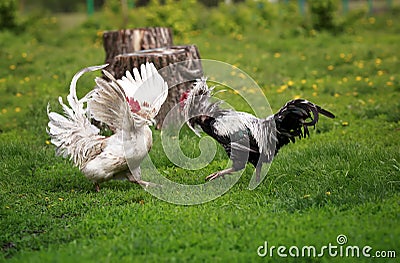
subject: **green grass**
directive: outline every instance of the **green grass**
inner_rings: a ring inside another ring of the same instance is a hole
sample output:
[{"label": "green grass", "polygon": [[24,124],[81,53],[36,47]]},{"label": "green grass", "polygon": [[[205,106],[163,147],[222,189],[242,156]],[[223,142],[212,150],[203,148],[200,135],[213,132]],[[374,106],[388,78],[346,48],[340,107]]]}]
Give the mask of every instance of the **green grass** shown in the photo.
[{"label": "green grass", "polygon": [[[102,184],[100,193],[94,192],[92,184],[67,160],[54,156],[54,146],[47,144],[45,109],[48,101],[57,110],[57,96],[66,96],[71,77],[78,70],[89,65],[104,63],[104,56],[100,33],[115,26],[109,19],[104,22],[102,13],[72,30],[59,31],[60,24],[56,18],[43,18],[26,32],[18,35],[0,31],[0,206],[0,261],[21,262],[92,262],[219,261],[248,262],[253,261],[354,262],[352,258],[329,257],[317,258],[258,258],[256,249],[267,241],[270,245],[299,246],[313,245],[319,248],[331,242],[335,246],[338,234],[346,234],[349,245],[371,246],[374,250],[396,250],[399,258],[400,212],[400,96],[398,44],[400,40],[399,16],[386,14],[359,20],[346,33],[333,36],[326,32],[318,32],[287,23],[275,23],[267,28],[247,28],[241,33],[215,34],[212,28],[187,32],[175,36],[175,44],[197,44],[202,58],[219,60],[235,65],[249,74],[262,88],[275,112],[288,100],[301,95],[336,113],[336,120],[322,119],[309,138],[283,148],[271,165],[267,178],[253,192],[247,189],[253,170],[249,165],[236,185],[220,198],[202,205],[180,206],[161,201],[137,186],[124,181],[113,181]],[[217,147],[216,156],[209,166],[196,171],[187,171],[172,164],[163,152],[159,131],[153,131],[154,143],[150,156],[159,172],[171,180],[187,184],[200,184],[208,174],[225,167],[228,161],[221,147]],[[199,153],[194,135],[185,129],[179,136],[188,156],[196,157]],[[91,90],[94,73],[84,76],[79,82],[80,94]],[[238,109],[247,110],[238,97],[227,92],[226,99]],[[390,260],[361,258],[364,262],[386,262]]]}]

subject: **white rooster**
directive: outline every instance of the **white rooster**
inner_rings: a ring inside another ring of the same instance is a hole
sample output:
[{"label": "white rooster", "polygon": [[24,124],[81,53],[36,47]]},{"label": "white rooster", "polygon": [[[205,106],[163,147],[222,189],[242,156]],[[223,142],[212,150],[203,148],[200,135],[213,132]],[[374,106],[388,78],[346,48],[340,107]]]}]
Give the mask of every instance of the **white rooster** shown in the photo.
[{"label": "white rooster", "polygon": [[[103,73],[111,80],[107,81],[99,77],[95,79],[96,85],[94,89],[81,99],[76,98],[76,82],[84,73],[101,69],[108,65],[88,67],[75,74],[70,85],[70,92],[67,98],[69,108],[59,96],[59,101],[64,111],[64,116],[54,112],[50,112],[49,105],[47,110],[49,121],[47,131],[51,138],[51,142],[56,146],[56,153],[65,157],[69,157],[88,179],[94,182],[96,191],[100,190],[99,183],[113,179],[127,179],[131,182],[137,183],[146,187],[152,183],[141,180],[140,164],[149,151],[152,145],[152,133],[149,127],[154,122],[154,118],[167,97],[168,93],[168,88],[167,84],[151,63],[141,64],[140,71],[136,68],[133,69],[133,75],[127,70],[126,77],[116,80],[111,74],[103,69]],[[114,133],[108,137],[100,135],[100,129],[90,123],[92,118],[109,126]]]}]

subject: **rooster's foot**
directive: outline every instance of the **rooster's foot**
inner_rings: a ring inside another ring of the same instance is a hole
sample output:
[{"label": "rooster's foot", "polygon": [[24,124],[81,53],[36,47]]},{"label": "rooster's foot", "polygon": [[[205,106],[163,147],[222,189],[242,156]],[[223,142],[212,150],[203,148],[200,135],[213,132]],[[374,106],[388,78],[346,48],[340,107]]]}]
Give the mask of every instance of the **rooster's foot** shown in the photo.
[{"label": "rooster's foot", "polygon": [[96,192],[100,192],[100,188],[99,183],[95,183],[95,190]]},{"label": "rooster's foot", "polygon": [[138,180],[134,182],[136,183],[144,187],[144,188],[153,187],[160,187],[161,185],[154,183],[146,181],[141,180]]},{"label": "rooster's foot", "polygon": [[225,178],[224,177],[224,175],[229,174],[235,171],[233,168],[230,168],[220,171],[214,173],[209,175],[210,176],[207,176],[205,180],[208,181],[214,180],[215,179],[219,177]]}]

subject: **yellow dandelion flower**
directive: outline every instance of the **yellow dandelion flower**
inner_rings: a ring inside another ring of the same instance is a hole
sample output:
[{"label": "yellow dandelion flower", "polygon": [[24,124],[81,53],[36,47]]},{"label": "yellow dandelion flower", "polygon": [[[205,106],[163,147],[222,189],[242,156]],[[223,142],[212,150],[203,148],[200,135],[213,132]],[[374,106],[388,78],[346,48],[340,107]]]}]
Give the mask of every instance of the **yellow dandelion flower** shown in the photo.
[{"label": "yellow dandelion flower", "polygon": [[329,196],[331,195],[331,192],[329,191],[328,190],[325,194]]},{"label": "yellow dandelion flower", "polygon": [[313,92],[312,95],[312,96],[317,97],[318,95],[318,93],[317,92]]},{"label": "yellow dandelion flower", "polygon": [[362,79],[362,77],[360,76],[356,76],[355,80],[357,81],[361,81]]},{"label": "yellow dandelion flower", "polygon": [[334,66],[332,65],[330,65],[326,68],[330,71],[332,71],[334,68]]},{"label": "yellow dandelion flower", "polygon": [[335,93],[334,96],[336,98],[340,97],[340,94],[339,93]]},{"label": "yellow dandelion flower", "polygon": [[393,86],[393,82],[389,81],[387,81],[386,84],[388,86]]},{"label": "yellow dandelion flower", "polygon": [[55,74],[51,77],[53,77],[53,79],[58,79],[59,77],[59,76]]},{"label": "yellow dandelion flower", "polygon": [[16,95],[16,97],[21,97],[23,95],[19,92],[17,92]]},{"label": "yellow dandelion flower", "polygon": [[8,110],[4,108],[0,111],[4,114],[5,114],[9,111]]},{"label": "yellow dandelion flower", "polygon": [[345,84],[348,80],[348,78],[347,77],[343,77],[342,80]]},{"label": "yellow dandelion flower", "polygon": [[22,58],[26,58],[27,57],[27,53],[25,52],[24,51],[21,55]]},{"label": "yellow dandelion flower", "polygon": [[348,126],[349,124],[349,122],[345,121],[343,121],[342,124],[342,126]]},{"label": "yellow dandelion flower", "polygon": [[296,95],[295,96],[294,94],[293,99],[300,99],[302,96],[298,94]]},{"label": "yellow dandelion flower", "polygon": [[277,52],[274,54],[275,59],[276,58],[280,58],[281,56],[281,54]]},{"label": "yellow dandelion flower", "polygon": [[6,82],[6,78],[1,78],[0,81],[0,83],[2,83]]},{"label": "yellow dandelion flower", "polygon": [[367,100],[369,101],[368,102],[372,104],[375,103],[375,100],[371,98]]},{"label": "yellow dandelion flower", "polygon": [[15,70],[16,69],[16,65],[13,64],[9,66],[10,70]]},{"label": "yellow dandelion flower", "polygon": [[301,82],[301,84],[306,84],[307,81],[304,79],[302,79]]},{"label": "yellow dandelion flower", "polygon": [[315,90],[319,89],[318,88],[317,84],[312,84],[312,88]]},{"label": "yellow dandelion flower", "polygon": [[364,64],[361,60],[357,65],[359,69],[360,67],[360,69],[364,68]]},{"label": "yellow dandelion flower", "polygon": [[395,79],[394,75],[393,77],[392,75],[389,79],[391,80],[389,81],[394,81]]},{"label": "yellow dandelion flower", "polygon": [[378,67],[382,62],[382,60],[380,58],[376,58],[375,61],[375,63]]},{"label": "yellow dandelion flower", "polygon": [[345,57],[345,62],[350,62],[352,59],[353,55],[351,54],[347,54],[346,59]]},{"label": "yellow dandelion flower", "polygon": [[346,56],[344,53],[340,53],[339,57],[340,55],[340,58],[344,59]]},{"label": "yellow dandelion flower", "polygon": [[252,89],[248,89],[247,92],[251,94],[255,94],[256,93],[256,89],[254,88],[250,88]]},{"label": "yellow dandelion flower", "polygon": [[294,84],[295,83],[291,80],[289,80],[287,84],[289,86],[293,86]]},{"label": "yellow dandelion flower", "polygon": [[24,80],[25,82],[29,82],[30,81],[30,77],[25,77]]},{"label": "yellow dandelion flower", "polygon": [[60,197],[58,199],[59,201],[63,201],[64,199]]},{"label": "yellow dandelion flower", "polygon": [[45,143],[46,145],[50,145],[52,143],[48,140],[46,140]]},{"label": "yellow dandelion flower", "polygon": [[376,20],[374,17],[370,17],[369,16],[368,21],[370,24],[375,24]]},{"label": "yellow dandelion flower", "polygon": [[240,73],[238,74],[239,78],[244,79],[247,77],[242,73]]},{"label": "yellow dandelion flower", "polygon": [[351,94],[355,97],[358,96],[358,92],[355,91]]},{"label": "yellow dandelion flower", "polygon": [[382,76],[384,73],[385,72],[381,70],[380,69],[377,73],[378,76]]},{"label": "yellow dandelion flower", "polygon": [[97,31],[96,34],[98,37],[102,37],[103,35],[103,31]]},{"label": "yellow dandelion flower", "polygon": [[21,112],[21,108],[20,107],[16,107],[15,110],[16,114],[17,113]]},{"label": "yellow dandelion flower", "polygon": [[373,86],[373,82],[371,80],[369,83],[368,81],[368,86]]},{"label": "yellow dandelion flower", "polygon": [[285,84],[284,84],[282,85],[281,85],[279,89],[276,91],[279,93],[281,93],[287,89],[289,87]]}]

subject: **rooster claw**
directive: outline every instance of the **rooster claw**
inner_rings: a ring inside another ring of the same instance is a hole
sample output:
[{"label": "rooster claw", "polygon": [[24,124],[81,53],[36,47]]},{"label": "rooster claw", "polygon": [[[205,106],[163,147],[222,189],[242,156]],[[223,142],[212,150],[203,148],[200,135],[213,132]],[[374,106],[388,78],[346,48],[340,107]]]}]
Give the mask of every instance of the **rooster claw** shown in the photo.
[{"label": "rooster claw", "polygon": [[204,179],[207,181],[211,181],[219,177],[223,177],[221,178],[225,179],[224,174],[221,174],[220,172],[216,172],[212,174],[211,174]]},{"label": "rooster claw", "polygon": [[211,174],[204,179],[207,181],[211,181],[219,177],[225,178],[223,177],[227,174],[232,174],[230,173],[235,172],[235,169],[233,168],[229,168],[227,169],[213,173],[214,174]]},{"label": "rooster claw", "polygon": [[139,180],[134,183],[136,183],[147,189],[147,188],[152,187],[161,187],[163,186],[155,183],[149,182],[147,181]]}]

